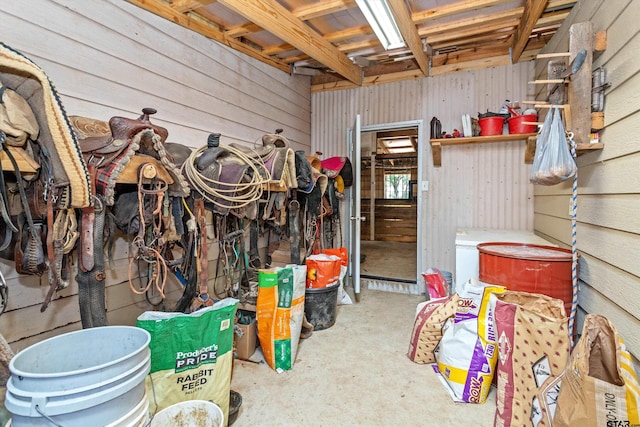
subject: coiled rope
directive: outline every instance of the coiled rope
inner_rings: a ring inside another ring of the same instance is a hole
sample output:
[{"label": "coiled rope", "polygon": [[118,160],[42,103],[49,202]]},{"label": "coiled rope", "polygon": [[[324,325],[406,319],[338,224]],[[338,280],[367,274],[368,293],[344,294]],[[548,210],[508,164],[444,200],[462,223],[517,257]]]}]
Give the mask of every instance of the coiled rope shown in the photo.
[{"label": "coiled rope", "polygon": [[[573,338],[574,334],[573,334],[578,303],[578,269],[577,234],[577,206],[578,184],[578,173],[576,167],[576,172],[574,175],[573,180],[571,206],[571,220],[572,232],[571,236],[572,254],[572,300],[571,311],[569,317],[569,335],[571,342],[575,344]],[[576,143],[573,139],[574,135],[573,132],[568,132],[568,137],[572,156],[574,160],[577,156],[576,151]]]},{"label": "coiled rope", "polygon": [[[263,193],[263,184],[267,184],[271,179],[271,174],[256,152],[256,159],[252,159],[243,152],[233,147],[220,145],[219,147],[231,153],[248,166],[253,173],[245,174],[250,176],[250,181],[233,184],[216,180],[200,173],[195,165],[198,158],[209,146],[204,146],[192,152],[188,159],[182,164],[182,172],[194,189],[207,201],[221,208],[228,209],[242,208],[261,198]],[[223,200],[229,202],[230,206],[221,202]],[[220,188],[222,186],[231,188]]]}]

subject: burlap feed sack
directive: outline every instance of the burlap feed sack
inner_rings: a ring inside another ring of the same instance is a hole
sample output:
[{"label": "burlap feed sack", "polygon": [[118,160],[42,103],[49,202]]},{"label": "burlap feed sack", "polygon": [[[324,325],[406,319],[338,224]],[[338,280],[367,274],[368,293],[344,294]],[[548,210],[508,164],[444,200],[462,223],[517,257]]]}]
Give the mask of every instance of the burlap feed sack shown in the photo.
[{"label": "burlap feed sack", "polygon": [[541,408],[537,395],[546,385],[563,372],[568,358],[570,347],[567,319],[563,301],[545,295],[523,292],[507,291],[502,294],[492,294],[491,303],[495,305],[494,313],[498,337],[498,360],[496,370],[497,382],[495,427],[528,425],[531,421],[534,426],[549,426],[546,409]]},{"label": "burlap feed sack", "polygon": [[422,306],[416,316],[410,341],[408,356],[414,362],[423,364],[428,363],[435,363],[435,358],[433,352],[442,337],[442,326],[447,319],[454,316],[458,302],[458,294],[452,296],[431,300]]}]

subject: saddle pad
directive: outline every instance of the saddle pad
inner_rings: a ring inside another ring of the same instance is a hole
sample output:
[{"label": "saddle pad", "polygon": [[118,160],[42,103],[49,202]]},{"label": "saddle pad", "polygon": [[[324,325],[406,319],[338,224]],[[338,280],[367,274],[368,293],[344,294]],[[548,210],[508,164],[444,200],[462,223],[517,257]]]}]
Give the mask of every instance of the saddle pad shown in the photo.
[{"label": "saddle pad", "polygon": [[67,116],[58,94],[49,78],[41,68],[25,56],[0,41],[0,77],[3,83],[15,88],[30,104],[40,126],[40,132],[39,143],[47,147],[51,158],[56,187],[66,187],[69,191],[69,196],[64,203],[68,205],[63,207],[83,208],[90,205],[90,183],[88,170],[83,158],[75,136],[72,132]]}]

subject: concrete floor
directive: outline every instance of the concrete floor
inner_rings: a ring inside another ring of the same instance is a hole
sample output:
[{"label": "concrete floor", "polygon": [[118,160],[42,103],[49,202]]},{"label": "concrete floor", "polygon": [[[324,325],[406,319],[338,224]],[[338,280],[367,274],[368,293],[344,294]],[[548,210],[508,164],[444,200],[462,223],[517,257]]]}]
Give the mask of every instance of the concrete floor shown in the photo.
[{"label": "concrete floor", "polygon": [[362,240],[360,250],[364,259],[360,266],[361,270],[361,274],[366,275],[382,277],[389,279],[416,280],[417,264],[417,243],[377,241],[366,241]]},{"label": "concrete floor", "polygon": [[[236,360],[233,371],[231,387],[242,395],[243,403],[234,427],[286,426],[373,426],[492,426],[495,407],[495,390],[491,391],[487,402],[481,405],[454,403],[430,366],[415,364],[406,356],[417,303],[425,300],[423,296],[377,291],[363,288],[359,303],[338,306],[335,326],[321,331],[314,331],[311,337],[301,342],[293,369],[279,375],[265,363],[255,363]],[[259,349],[252,358],[259,359]]]}]

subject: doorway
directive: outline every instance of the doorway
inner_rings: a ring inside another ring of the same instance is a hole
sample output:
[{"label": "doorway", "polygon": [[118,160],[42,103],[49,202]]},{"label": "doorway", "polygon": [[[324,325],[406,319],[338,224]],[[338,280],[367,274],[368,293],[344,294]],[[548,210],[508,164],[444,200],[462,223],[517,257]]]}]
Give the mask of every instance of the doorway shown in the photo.
[{"label": "doorway", "polygon": [[363,132],[361,139],[361,212],[366,218],[361,227],[361,278],[368,281],[369,286],[385,282],[416,283],[417,255],[417,194],[416,189],[418,170],[417,160],[418,132],[417,127],[403,129]]},{"label": "doorway", "polygon": [[424,293],[424,286],[419,286],[422,245],[419,237],[422,233],[422,225],[418,219],[421,206],[422,159],[420,153],[420,147],[423,142],[422,120],[376,125],[362,126],[360,136],[360,154],[359,174],[353,182],[360,187],[360,214],[362,218],[359,237],[360,243],[360,282],[369,288],[405,293],[420,294]]}]

